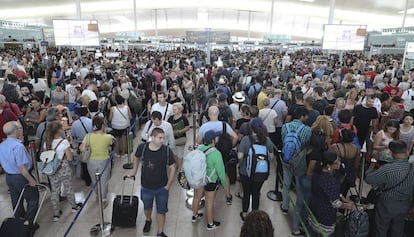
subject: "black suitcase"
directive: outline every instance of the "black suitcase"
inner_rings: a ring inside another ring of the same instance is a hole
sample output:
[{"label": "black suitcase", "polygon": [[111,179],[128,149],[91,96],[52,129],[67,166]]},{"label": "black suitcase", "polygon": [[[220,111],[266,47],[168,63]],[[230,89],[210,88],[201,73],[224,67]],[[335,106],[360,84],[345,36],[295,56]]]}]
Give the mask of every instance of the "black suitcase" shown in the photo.
[{"label": "black suitcase", "polygon": [[[2,224],[0,228],[0,237],[7,237],[11,236],[22,237],[32,237],[34,236],[35,228],[34,223],[31,223],[28,221],[22,218],[18,218],[14,217],[19,203],[22,201],[23,195],[24,192],[27,186],[28,185],[26,185],[20,194],[16,207],[13,212],[12,217],[5,219]],[[39,207],[34,219],[34,222],[36,221],[40,211],[42,205],[46,197],[47,192],[45,192],[49,189],[45,186],[43,185],[39,185],[37,186],[41,186],[46,189],[45,190],[42,198],[40,204],[39,202]]]},{"label": "black suitcase", "polygon": [[128,177],[124,175],[123,182],[122,194],[116,196],[113,202],[112,225],[122,227],[136,227],[136,222],[138,211],[138,205],[139,201],[138,196],[133,196],[133,192],[135,184],[135,177],[131,177],[134,181],[133,183],[132,192],[130,196],[124,196],[125,180]]}]

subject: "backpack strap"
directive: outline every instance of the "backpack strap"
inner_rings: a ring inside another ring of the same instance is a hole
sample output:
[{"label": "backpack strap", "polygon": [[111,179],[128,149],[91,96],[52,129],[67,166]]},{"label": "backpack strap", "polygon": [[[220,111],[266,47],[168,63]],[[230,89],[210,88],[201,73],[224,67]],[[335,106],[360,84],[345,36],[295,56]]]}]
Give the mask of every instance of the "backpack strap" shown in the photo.
[{"label": "backpack strap", "polygon": [[84,129],[86,134],[88,134],[88,132],[86,128],[81,119],[80,117],[79,120]]},{"label": "backpack strap", "polygon": [[163,116],[163,119],[164,121],[168,110],[169,103],[168,102]]}]

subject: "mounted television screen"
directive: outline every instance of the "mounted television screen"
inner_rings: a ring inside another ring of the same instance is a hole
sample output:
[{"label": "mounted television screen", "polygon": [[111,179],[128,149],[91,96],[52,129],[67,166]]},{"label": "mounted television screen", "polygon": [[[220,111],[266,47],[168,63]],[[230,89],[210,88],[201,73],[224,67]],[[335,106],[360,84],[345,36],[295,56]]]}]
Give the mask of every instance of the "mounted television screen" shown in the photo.
[{"label": "mounted television screen", "polygon": [[96,20],[53,20],[53,24],[54,32],[55,42],[57,46],[100,46],[99,39],[99,34],[98,25]]},{"label": "mounted television screen", "polygon": [[352,50],[361,51],[364,49],[364,45],[366,33],[366,26],[356,25],[324,25],[324,31],[322,47],[323,50]]}]

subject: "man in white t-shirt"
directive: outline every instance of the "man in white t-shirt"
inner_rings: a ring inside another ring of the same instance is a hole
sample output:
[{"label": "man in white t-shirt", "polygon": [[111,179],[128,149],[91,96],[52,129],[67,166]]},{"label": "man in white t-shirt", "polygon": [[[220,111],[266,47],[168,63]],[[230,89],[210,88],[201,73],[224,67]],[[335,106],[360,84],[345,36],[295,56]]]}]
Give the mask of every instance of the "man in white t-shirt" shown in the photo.
[{"label": "man in white t-shirt", "polygon": [[151,113],[155,111],[159,111],[162,115],[162,120],[163,120],[167,121],[169,117],[173,115],[173,106],[170,104],[166,102],[166,94],[162,91],[161,91],[157,93],[157,97],[158,103],[154,104],[151,109]]},{"label": "man in white t-shirt", "polygon": [[68,108],[69,110],[72,114],[73,115],[75,107],[75,102],[76,98],[75,91],[77,86],[81,86],[80,85],[75,77],[70,79],[70,84],[66,85],[66,88],[65,88],[68,94]]},{"label": "man in white t-shirt", "polygon": [[412,82],[411,87],[411,88],[407,90],[403,93],[401,98],[404,100],[404,108],[406,112],[410,112],[410,110],[414,109],[414,82]]},{"label": "man in white t-shirt", "polygon": [[95,93],[94,92],[96,88],[96,83],[92,81],[88,86],[87,89],[86,89],[82,92],[83,102],[84,105],[88,105],[90,101],[97,100],[97,97]]},{"label": "man in white t-shirt", "polygon": [[272,141],[275,145],[277,141],[276,129],[276,125],[278,120],[277,118],[278,116],[276,112],[273,108],[270,108],[270,101],[267,97],[262,100],[264,108],[259,110],[259,116],[258,116],[263,122],[267,129],[269,137]]}]

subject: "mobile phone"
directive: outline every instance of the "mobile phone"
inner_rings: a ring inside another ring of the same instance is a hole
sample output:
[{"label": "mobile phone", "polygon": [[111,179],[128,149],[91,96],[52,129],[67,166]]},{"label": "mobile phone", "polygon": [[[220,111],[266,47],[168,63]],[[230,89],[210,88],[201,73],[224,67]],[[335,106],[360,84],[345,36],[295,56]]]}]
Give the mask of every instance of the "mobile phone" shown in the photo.
[{"label": "mobile phone", "polygon": [[371,163],[376,163],[378,161],[374,158],[371,158]]}]

